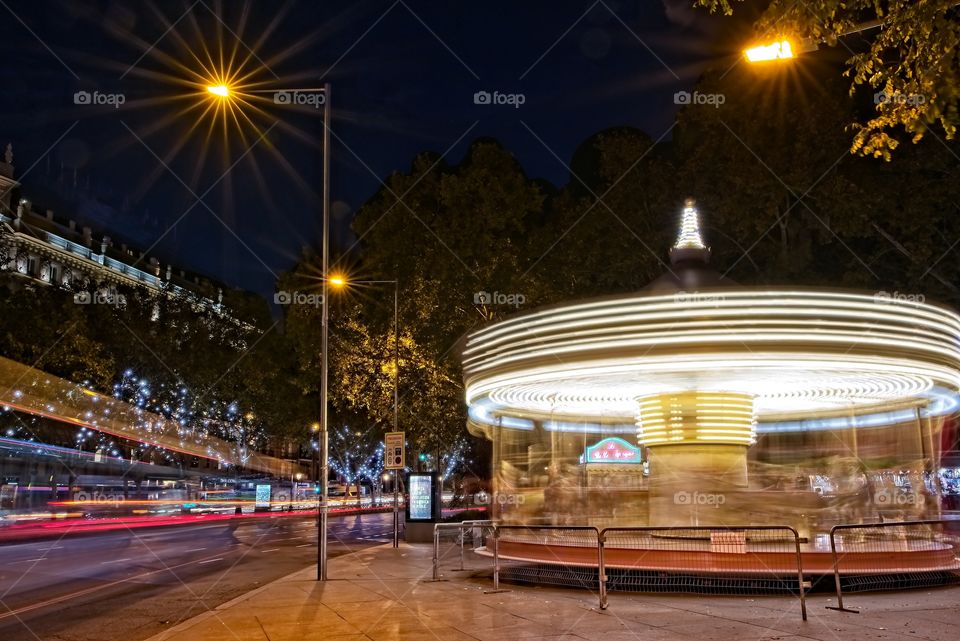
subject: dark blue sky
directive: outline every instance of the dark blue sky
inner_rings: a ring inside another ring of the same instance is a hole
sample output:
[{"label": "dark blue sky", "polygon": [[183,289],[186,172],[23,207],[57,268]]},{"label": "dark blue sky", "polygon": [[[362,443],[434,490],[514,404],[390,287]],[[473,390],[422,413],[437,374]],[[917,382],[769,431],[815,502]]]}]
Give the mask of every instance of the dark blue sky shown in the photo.
[{"label": "dark blue sky", "polygon": [[[275,274],[290,267],[304,245],[316,245],[320,234],[319,193],[320,155],[317,146],[297,136],[320,139],[320,112],[300,112],[269,104],[253,123],[268,134],[258,144],[233,133],[229,150],[222,147],[223,132],[190,131],[197,111],[164,121],[186,104],[163,99],[185,91],[172,82],[209,55],[217,58],[217,41],[228,53],[235,45],[268,86],[333,84],[334,132],[332,186],[337,242],[350,245],[349,217],[392,171],[407,169],[415,153],[426,150],[444,153],[455,164],[476,137],[494,137],[514,152],[529,174],[560,185],[567,181],[566,164],[579,144],[595,132],[613,126],[636,126],[656,140],[668,131],[674,116],[673,92],[691,87],[706,63],[724,54],[715,44],[722,21],[688,8],[689,0],[578,2],[277,2],[270,0],[213,2],[7,1],[0,29],[3,50],[0,143],[12,142],[23,193],[61,217],[87,221],[152,252],[162,260],[206,273],[227,283],[265,293],[272,291]],[[76,91],[124,94],[125,103],[118,108],[74,104]],[[476,91],[524,94],[521,107],[473,104]],[[248,46],[266,66],[255,63]]]}]

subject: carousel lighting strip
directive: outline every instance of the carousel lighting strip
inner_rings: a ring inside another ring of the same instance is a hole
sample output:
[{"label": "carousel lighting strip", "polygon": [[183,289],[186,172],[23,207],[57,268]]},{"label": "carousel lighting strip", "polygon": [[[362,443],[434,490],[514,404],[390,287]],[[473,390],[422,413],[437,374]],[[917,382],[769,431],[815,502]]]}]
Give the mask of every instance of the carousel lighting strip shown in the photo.
[{"label": "carousel lighting strip", "polygon": [[[890,425],[915,420],[917,409],[876,412],[861,415],[789,420],[759,421],[756,426],[757,434],[841,430]],[[544,430],[568,433],[625,434],[636,434],[636,423],[604,423],[570,420],[563,421],[546,420],[542,423]],[[935,388],[926,395],[931,402],[925,407],[917,408],[922,419],[951,413],[960,409],[960,396],[943,388]],[[482,417],[476,410],[487,399],[480,399],[469,408],[471,421],[481,425],[509,428],[508,419],[523,422],[516,429],[532,430],[535,424],[533,420],[519,419],[503,415],[498,418],[486,412]]]},{"label": "carousel lighting strip", "polygon": [[[690,332],[678,331],[672,334],[656,334],[628,339],[609,340],[585,346],[582,341],[567,341],[519,354],[486,359],[482,365],[472,366],[466,375],[471,376],[481,371],[508,366],[513,363],[545,358],[557,359],[559,355],[610,350],[637,349],[668,346],[676,348],[687,346],[701,347],[711,344],[743,344],[746,351],[753,352],[758,351],[749,345],[787,343],[800,346],[807,345],[811,347],[832,345],[845,346],[847,352],[853,347],[875,347],[901,351],[909,349],[923,355],[937,357],[960,368],[960,349],[946,341],[940,343],[919,339],[911,339],[905,334],[820,333],[812,332],[812,328],[764,333],[710,332]],[[576,363],[567,362],[568,367]]]},{"label": "carousel lighting strip", "polygon": [[[677,334],[677,327],[684,328],[680,334],[691,339],[701,339],[713,336],[733,335],[748,338],[779,332],[805,335],[811,338],[833,335],[846,336],[852,334],[894,338],[909,337],[934,345],[956,345],[957,334],[948,332],[941,324],[935,332],[924,330],[900,317],[896,323],[881,325],[880,320],[894,320],[883,315],[866,315],[867,318],[876,318],[874,322],[855,322],[851,323],[823,320],[824,313],[809,311],[804,313],[817,319],[815,324],[803,319],[792,318],[795,329],[791,329],[788,322],[763,319],[743,319],[758,312],[748,309],[739,309],[734,320],[724,321],[718,318],[702,321],[667,316],[672,322],[658,324],[653,327],[633,324],[595,328],[582,325],[570,325],[575,331],[561,333],[532,335],[528,331],[513,338],[512,342],[493,348],[487,345],[483,354],[465,359],[465,367],[474,367],[476,363],[488,362],[509,353],[511,357],[541,351],[545,347],[574,346],[584,350],[596,346],[602,347],[624,336],[640,336],[652,338]],[[863,321],[865,313],[846,312],[841,315]],[[848,332],[836,331],[830,332],[830,328],[847,328]],[[740,328],[752,331],[735,331]],[[813,327],[818,332],[811,334]]]},{"label": "carousel lighting strip", "polygon": [[[500,394],[509,394],[512,387],[530,384],[565,383],[567,390],[560,388],[559,392],[576,391],[579,386],[576,380],[593,379],[616,380],[630,374],[642,373],[657,374],[671,373],[691,376],[690,386],[707,371],[722,373],[727,385],[732,388],[741,387],[747,392],[759,384],[766,384],[777,370],[786,370],[786,374],[800,370],[811,377],[811,384],[822,383],[823,377],[832,373],[843,373],[849,376],[859,373],[911,376],[942,382],[954,389],[960,387],[960,374],[954,368],[890,358],[843,355],[844,361],[779,354],[764,354],[762,358],[753,358],[739,354],[716,354],[711,359],[666,357],[629,363],[618,360],[598,361],[573,368],[563,364],[530,368],[523,371],[482,377],[468,382],[466,393],[467,402],[498,390]],[[590,409],[595,414],[603,414],[603,402]],[[790,384],[800,386],[795,378]],[[650,378],[650,384],[656,384],[656,379]]]},{"label": "carousel lighting strip", "polygon": [[[488,350],[507,338],[499,338],[506,334],[536,335],[542,325],[556,325],[560,329],[582,327],[592,322],[607,323],[633,318],[673,318],[682,311],[690,315],[704,311],[719,313],[734,308],[740,315],[749,311],[759,312],[772,306],[784,306],[783,310],[810,316],[824,313],[864,311],[871,312],[875,318],[890,320],[898,324],[922,324],[935,329],[942,329],[945,324],[952,334],[960,334],[960,317],[951,311],[924,303],[918,303],[853,294],[816,293],[792,291],[742,292],[717,291],[713,294],[704,294],[704,299],[679,300],[676,295],[623,298],[569,306],[525,315],[501,322],[472,334],[465,354]],[[659,311],[674,312],[658,316]],[[745,303],[756,307],[745,308]],[[567,321],[577,321],[568,326]]]},{"label": "carousel lighting strip", "polygon": [[616,298],[563,306],[532,313],[505,320],[474,332],[474,336],[495,336],[510,330],[517,325],[531,326],[574,318],[606,317],[610,312],[633,307],[656,310],[671,309],[680,306],[694,309],[736,305],[741,301],[748,301],[758,305],[793,304],[808,306],[811,300],[823,306],[841,309],[856,307],[874,309],[886,307],[898,311],[904,311],[927,316],[933,319],[949,319],[960,328],[960,318],[952,310],[929,304],[882,298],[865,294],[779,290],[755,291],[717,290],[711,291]]},{"label": "carousel lighting strip", "polygon": [[[514,357],[533,352],[540,348],[557,345],[579,345],[585,350],[610,340],[638,336],[648,337],[675,336],[678,326],[682,328],[681,335],[696,337],[716,334],[718,323],[726,333],[740,335],[764,332],[790,332],[811,335],[810,321],[793,317],[782,319],[757,318],[744,320],[745,310],[738,310],[730,319],[711,318],[707,320],[674,319],[670,322],[637,324],[633,323],[616,326],[589,327],[581,326],[577,330],[547,334],[518,336],[509,343],[501,343],[498,347],[485,350],[483,354],[464,359],[465,367],[469,368],[507,354]],[[824,319],[822,314],[810,313],[816,320],[815,327],[818,332],[832,331],[839,335],[864,334],[879,336],[897,337],[905,335],[935,345],[952,344],[956,342],[956,335],[944,330],[942,325],[937,332],[922,328],[915,324],[900,322],[879,327],[877,322],[861,322],[864,316],[860,313],[849,312],[842,315],[859,322],[849,322]]]},{"label": "carousel lighting strip", "polygon": [[648,446],[702,442],[725,444],[751,445],[755,440],[756,419],[753,408],[754,400],[751,394],[727,392],[690,391],[690,392],[655,394],[637,399],[637,431],[639,443]]}]

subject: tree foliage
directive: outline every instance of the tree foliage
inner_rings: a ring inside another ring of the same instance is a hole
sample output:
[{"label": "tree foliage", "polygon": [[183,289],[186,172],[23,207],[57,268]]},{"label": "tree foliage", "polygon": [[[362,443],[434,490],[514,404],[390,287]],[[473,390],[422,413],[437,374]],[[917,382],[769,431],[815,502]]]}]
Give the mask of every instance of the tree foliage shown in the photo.
[{"label": "tree foliage", "polygon": [[[787,0],[772,0],[755,25],[757,37],[767,40],[788,36],[794,39],[834,46],[846,46],[844,36],[875,20],[877,26],[862,32],[870,39],[866,51],[852,51],[847,63],[846,75],[852,78],[851,95],[861,86],[878,97],[872,115],[863,122],[855,121],[853,126],[856,132],[850,147],[853,152],[888,159],[900,143],[901,131],[916,144],[927,134],[938,135],[931,127],[937,126],[948,140],[953,140],[957,132],[960,91],[960,17],[955,0],[821,0],[798,2]],[[733,13],[732,0],[695,0],[697,4],[714,12]]]},{"label": "tree foliage", "polygon": [[[150,383],[153,390],[189,389],[190,403],[198,420],[207,415],[209,432],[230,438],[231,430],[216,427],[238,422],[225,408],[236,407],[248,428],[282,438],[290,436],[295,425],[299,431],[306,418],[298,392],[293,387],[292,352],[261,298],[233,292],[238,308],[248,311],[242,316],[225,315],[186,294],[158,293],[135,287],[120,287],[113,304],[77,304],[72,290],[19,282],[17,276],[5,274],[6,286],[0,288],[0,301],[6,313],[0,316],[0,354],[109,394],[131,372]],[[156,408],[169,404],[158,397]]]}]

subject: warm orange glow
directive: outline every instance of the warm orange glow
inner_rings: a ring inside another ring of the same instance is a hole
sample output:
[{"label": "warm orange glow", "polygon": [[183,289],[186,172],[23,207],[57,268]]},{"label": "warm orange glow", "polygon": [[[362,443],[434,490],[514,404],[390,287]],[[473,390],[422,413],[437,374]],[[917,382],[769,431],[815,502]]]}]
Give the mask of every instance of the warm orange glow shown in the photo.
[{"label": "warm orange glow", "polygon": [[747,60],[751,62],[759,62],[788,59],[791,59],[795,57],[794,49],[788,40],[782,40],[770,44],[753,47],[744,51]]},{"label": "warm orange glow", "polygon": [[328,278],[328,283],[333,286],[338,288],[346,286],[348,282],[344,276],[339,275],[335,275]]},{"label": "warm orange glow", "polygon": [[209,93],[222,98],[226,98],[230,97],[231,93],[230,88],[226,85],[220,84],[218,85],[213,85],[207,86],[207,90]]}]

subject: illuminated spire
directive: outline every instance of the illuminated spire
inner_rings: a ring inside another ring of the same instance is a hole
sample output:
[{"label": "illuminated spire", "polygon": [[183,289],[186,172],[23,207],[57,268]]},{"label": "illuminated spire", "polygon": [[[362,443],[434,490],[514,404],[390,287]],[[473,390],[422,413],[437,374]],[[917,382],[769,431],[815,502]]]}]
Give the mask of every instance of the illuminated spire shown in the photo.
[{"label": "illuminated spire", "polygon": [[679,235],[673,249],[707,249],[703,242],[700,231],[699,215],[695,205],[695,200],[689,197],[685,202]]}]

